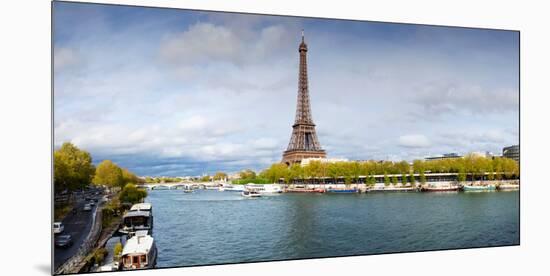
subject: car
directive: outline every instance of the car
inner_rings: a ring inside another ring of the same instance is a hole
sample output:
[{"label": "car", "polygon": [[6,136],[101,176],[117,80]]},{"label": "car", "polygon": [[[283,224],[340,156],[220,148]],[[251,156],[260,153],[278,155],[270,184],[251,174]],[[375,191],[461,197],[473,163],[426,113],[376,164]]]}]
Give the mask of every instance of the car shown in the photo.
[{"label": "car", "polygon": [[60,222],[54,222],[53,226],[53,230],[54,234],[61,234],[64,230],[64,225]]},{"label": "car", "polygon": [[84,211],[91,211],[92,209],[91,205],[89,204],[85,204],[83,208]]},{"label": "car", "polygon": [[73,243],[71,235],[60,235],[56,237],[54,242],[56,247],[66,248],[71,246]]},{"label": "car", "polygon": [[88,204],[92,206],[96,205],[95,204],[95,201],[94,200],[90,200]]}]

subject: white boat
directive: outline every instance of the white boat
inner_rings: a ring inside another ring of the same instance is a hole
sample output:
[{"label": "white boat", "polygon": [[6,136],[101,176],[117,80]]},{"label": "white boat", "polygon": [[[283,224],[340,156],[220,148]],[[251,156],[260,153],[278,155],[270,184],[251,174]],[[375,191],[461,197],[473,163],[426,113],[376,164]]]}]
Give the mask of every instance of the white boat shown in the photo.
[{"label": "white boat", "polygon": [[227,184],[219,187],[219,191],[227,191],[236,192],[240,192],[244,191],[244,185],[233,185]]},{"label": "white boat", "polygon": [[123,234],[131,235],[135,232],[144,230],[148,232],[148,233],[152,233],[153,227],[153,220],[152,205],[149,203],[140,203],[138,204],[134,204],[131,208],[123,217],[122,228],[118,231]]},{"label": "white boat", "polygon": [[245,197],[253,198],[257,197],[261,197],[261,194],[255,191],[248,191],[246,190],[242,192],[241,195]]},{"label": "white boat", "polygon": [[147,211],[151,213],[152,215],[152,204],[150,203],[140,203],[132,205],[130,211]]},{"label": "white boat", "polygon": [[502,191],[510,191],[519,190],[519,184],[499,184],[497,188]]},{"label": "white boat", "polygon": [[244,190],[253,191],[257,192],[261,194],[273,194],[282,193],[283,189],[282,185],[278,184],[254,184],[250,183],[245,185]]},{"label": "white boat", "polygon": [[147,234],[147,231],[137,231],[135,236],[134,236],[127,241],[123,249],[121,257],[121,266],[122,270],[131,270],[153,268],[156,266],[157,250],[153,237]]}]

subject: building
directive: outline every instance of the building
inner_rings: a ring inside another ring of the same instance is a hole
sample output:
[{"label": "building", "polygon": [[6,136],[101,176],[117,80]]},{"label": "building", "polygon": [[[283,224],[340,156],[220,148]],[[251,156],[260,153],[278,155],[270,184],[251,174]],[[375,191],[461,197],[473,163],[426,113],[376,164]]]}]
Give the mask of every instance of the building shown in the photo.
[{"label": "building", "polygon": [[512,159],[519,163],[520,161],[520,152],[519,145],[511,145],[513,146],[504,147],[502,151],[502,155],[503,157]]},{"label": "building", "polygon": [[447,153],[440,156],[426,157],[425,160],[432,160],[449,159],[458,158],[462,158],[462,156],[457,153]]},{"label": "building", "polygon": [[293,129],[291,137],[287,149],[283,154],[282,162],[288,165],[301,163],[302,159],[311,158],[326,158],[326,152],[322,149],[316,134],[315,125],[312,118],[309,96],[307,66],[307,53],[308,49],[304,39],[304,34],[302,30],[302,40],[299,46],[299,53],[300,57],[299,64],[299,83],[295,121],[292,127]]}]

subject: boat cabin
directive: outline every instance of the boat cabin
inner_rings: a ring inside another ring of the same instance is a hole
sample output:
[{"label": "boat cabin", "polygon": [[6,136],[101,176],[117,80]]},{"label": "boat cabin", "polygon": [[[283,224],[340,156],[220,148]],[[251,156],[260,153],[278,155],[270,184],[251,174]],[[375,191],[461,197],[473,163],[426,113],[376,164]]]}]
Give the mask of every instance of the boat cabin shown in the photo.
[{"label": "boat cabin", "polygon": [[122,259],[121,265],[123,270],[130,270],[148,268],[152,268],[156,265],[157,249],[153,237],[147,234],[147,231],[137,231],[135,236],[134,236],[127,241],[123,249],[122,256],[121,261]]},{"label": "boat cabin", "polygon": [[146,230],[150,233],[152,232],[153,224],[153,217],[150,211],[137,211],[133,210],[135,211],[130,211],[124,215],[123,220],[123,224],[122,228],[120,232],[125,234],[129,234],[131,232],[142,230]]}]

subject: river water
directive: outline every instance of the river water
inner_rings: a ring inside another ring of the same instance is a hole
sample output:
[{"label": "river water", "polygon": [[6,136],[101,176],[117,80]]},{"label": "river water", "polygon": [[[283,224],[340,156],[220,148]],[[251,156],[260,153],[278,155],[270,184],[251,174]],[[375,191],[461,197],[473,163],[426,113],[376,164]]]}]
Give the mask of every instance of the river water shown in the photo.
[{"label": "river water", "polygon": [[458,248],[509,245],[519,245],[519,192],[445,193],[391,193],[369,194],[282,194],[254,199],[244,198],[238,192],[221,192],[213,190],[199,190],[193,193],[185,193],[181,190],[152,190],[145,201],[153,203],[154,223],[154,237],[159,251],[157,267],[183,266],[320,257]]}]

